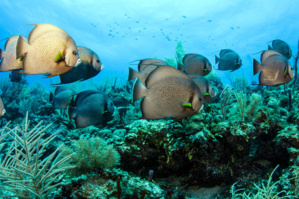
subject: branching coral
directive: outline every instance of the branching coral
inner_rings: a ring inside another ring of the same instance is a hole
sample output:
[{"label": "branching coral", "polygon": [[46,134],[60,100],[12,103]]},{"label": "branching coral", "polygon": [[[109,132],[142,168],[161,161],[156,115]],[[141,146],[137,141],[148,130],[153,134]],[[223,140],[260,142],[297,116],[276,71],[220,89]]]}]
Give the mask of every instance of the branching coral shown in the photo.
[{"label": "branching coral", "polygon": [[[286,194],[286,191],[278,191],[278,187],[279,181],[272,183],[272,177],[274,172],[275,172],[279,165],[278,165],[270,174],[266,184],[265,186],[265,183],[261,183],[260,185],[254,184],[254,185],[256,189],[255,191],[248,193],[245,192],[244,189],[237,189],[236,191],[235,187],[236,183],[233,184],[230,191],[233,199],[250,199],[254,198],[259,199],[271,199],[290,198],[295,198],[295,196]],[[286,196],[279,196],[281,195],[285,194],[284,195]]]},{"label": "branching coral", "polygon": [[229,88],[228,84],[224,89],[220,95],[221,102],[221,106],[222,110],[223,119],[226,120],[226,114],[227,104],[231,96],[231,88]]},{"label": "branching coral", "polygon": [[0,185],[0,189],[7,190],[14,194],[9,196],[2,196],[5,197],[34,198],[48,198],[49,192],[61,184],[56,182],[66,169],[74,168],[70,166],[61,167],[61,165],[67,162],[73,154],[71,154],[62,158],[59,151],[62,146],[58,147],[54,152],[45,158],[41,158],[45,155],[46,148],[59,132],[54,133],[49,137],[43,140],[46,131],[51,125],[51,124],[45,127],[42,126],[42,121],[35,126],[32,130],[28,131],[29,125],[28,114],[27,112],[25,124],[22,127],[18,126],[13,129],[8,128],[7,125],[2,129],[0,142],[11,137],[13,140],[8,151],[3,159],[2,159],[0,167],[0,180],[2,181],[2,185]]},{"label": "branching coral", "polygon": [[237,91],[234,91],[235,96],[237,100],[237,107],[240,114],[242,118],[242,121],[244,121],[245,115],[244,116],[246,101],[246,94],[243,94],[243,91],[240,91],[240,93],[237,93]]},{"label": "branching coral", "polygon": [[262,100],[262,97],[258,94],[253,93],[250,98],[250,103],[247,108],[246,110],[246,114],[247,114],[249,119],[251,119],[254,113],[255,114],[257,110],[257,107],[261,104]]}]

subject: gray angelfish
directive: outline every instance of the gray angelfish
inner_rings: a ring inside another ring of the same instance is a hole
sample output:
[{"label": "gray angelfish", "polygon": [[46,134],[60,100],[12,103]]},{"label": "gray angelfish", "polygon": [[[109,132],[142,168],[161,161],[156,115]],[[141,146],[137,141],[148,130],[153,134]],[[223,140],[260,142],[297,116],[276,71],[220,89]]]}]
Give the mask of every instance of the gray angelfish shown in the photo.
[{"label": "gray angelfish", "polygon": [[285,42],[279,39],[277,39],[272,41],[272,48],[269,44],[268,46],[268,50],[272,50],[278,52],[283,55],[288,59],[290,59],[292,55],[292,51],[289,45]]},{"label": "gray angelfish", "polygon": [[102,125],[106,125],[108,121],[112,120],[112,115],[115,109],[113,102],[108,96],[103,93],[96,91],[91,90],[87,90],[78,94],[75,100],[75,107],[70,106],[68,111],[69,113],[69,118],[71,119],[75,119],[75,123],[77,128],[83,128],[92,125],[100,124]]},{"label": "gray angelfish", "polygon": [[136,81],[133,88],[133,101],[143,98],[140,105],[141,106],[142,118],[147,119],[158,119],[168,117],[175,117],[178,119],[184,118],[192,115],[198,112],[202,107],[201,95],[200,91],[198,87],[190,78],[180,71],[170,66],[164,65],[157,67],[154,71],[150,73],[145,82],[145,86],[138,78]]},{"label": "gray angelfish", "polygon": [[259,77],[259,85],[267,86],[278,85],[284,84],[290,82],[294,75],[292,68],[286,57],[275,51],[269,50],[265,50],[261,55],[261,60],[262,64],[261,64],[256,60],[254,59],[253,67],[254,75],[255,75],[260,72]]},{"label": "gray angelfish", "polygon": [[204,104],[210,102],[216,95],[216,94],[215,90],[214,90],[212,85],[209,80],[204,77],[203,77],[199,75],[188,75],[195,83],[199,88],[201,92],[202,96],[202,103]]},{"label": "gray angelfish", "polygon": [[231,70],[231,72],[232,72],[238,69],[242,66],[242,61],[239,55],[234,51],[230,49],[224,49],[219,52],[220,57],[215,56],[215,62],[216,64],[219,63],[218,66],[218,70]]},{"label": "gray angelfish", "polygon": [[55,93],[50,92],[50,97],[49,101],[54,103],[53,104],[54,109],[66,109],[70,103],[72,103],[75,93],[76,92],[72,89],[64,86],[60,86],[55,89]]},{"label": "gray angelfish", "polygon": [[212,66],[209,60],[204,56],[199,54],[194,54],[194,53],[192,54],[186,54],[183,59],[183,63],[182,65],[179,61],[178,64],[178,69],[182,71],[186,74],[194,74],[204,76],[208,75],[212,70]]},{"label": "gray angelfish", "polygon": [[99,74],[104,68],[104,67],[98,56],[95,52],[88,48],[82,47],[77,47],[81,62],[77,67],[75,67],[71,70],[70,71],[60,75],[61,84],[71,83],[74,82],[79,81],[83,81],[91,78]]}]

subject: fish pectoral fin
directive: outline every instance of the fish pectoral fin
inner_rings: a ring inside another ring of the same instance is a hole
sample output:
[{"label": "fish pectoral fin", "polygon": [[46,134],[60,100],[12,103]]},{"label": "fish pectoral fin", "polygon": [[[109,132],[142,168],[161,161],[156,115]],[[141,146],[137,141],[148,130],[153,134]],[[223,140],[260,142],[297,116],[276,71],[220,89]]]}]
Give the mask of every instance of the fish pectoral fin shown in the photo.
[{"label": "fish pectoral fin", "polygon": [[102,116],[103,115],[109,112],[110,111],[106,110],[102,112]]},{"label": "fish pectoral fin", "polygon": [[64,58],[61,52],[59,51],[56,56],[55,58],[55,62],[59,62],[63,60],[64,60]]},{"label": "fish pectoral fin", "polygon": [[22,61],[23,61],[24,57],[24,56],[23,54],[20,58],[19,56],[19,60]]},{"label": "fish pectoral fin", "polygon": [[208,94],[207,92],[202,95],[204,96],[209,96],[209,92]]},{"label": "fish pectoral fin", "polygon": [[187,108],[192,108],[192,104],[188,102],[186,103],[182,103],[181,106]]},{"label": "fish pectoral fin", "polygon": [[273,49],[269,44],[268,46],[268,50],[272,50]]}]

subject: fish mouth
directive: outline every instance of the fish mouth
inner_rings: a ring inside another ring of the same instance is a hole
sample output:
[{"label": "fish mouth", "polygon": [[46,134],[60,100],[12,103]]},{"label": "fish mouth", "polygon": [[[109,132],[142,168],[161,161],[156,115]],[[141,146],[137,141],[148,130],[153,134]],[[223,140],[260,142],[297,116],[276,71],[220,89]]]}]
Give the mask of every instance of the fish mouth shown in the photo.
[{"label": "fish mouth", "polygon": [[103,70],[104,69],[104,65],[103,64],[100,66],[100,70]]},{"label": "fish mouth", "polygon": [[78,60],[76,62],[75,67],[76,67],[83,62],[81,60],[79,57]]},{"label": "fish mouth", "polygon": [[2,112],[2,116],[6,113],[6,109],[3,109]]}]

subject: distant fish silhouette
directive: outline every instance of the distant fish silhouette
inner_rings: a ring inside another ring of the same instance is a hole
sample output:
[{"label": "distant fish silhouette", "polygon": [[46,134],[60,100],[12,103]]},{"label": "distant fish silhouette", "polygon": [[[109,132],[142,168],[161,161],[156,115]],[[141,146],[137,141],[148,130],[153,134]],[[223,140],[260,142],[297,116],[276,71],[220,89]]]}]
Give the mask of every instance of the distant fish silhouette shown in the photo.
[{"label": "distant fish silhouette", "polygon": [[75,93],[76,92],[72,89],[64,86],[60,86],[55,89],[55,93],[54,95],[51,91],[50,93],[50,97],[49,101],[52,102],[53,102],[53,107],[56,109],[66,109],[68,106],[73,100]]},{"label": "distant fish silhouette", "polygon": [[186,54],[183,59],[183,64],[182,64],[178,62],[178,69],[182,71],[186,74],[195,74],[199,75],[204,76],[208,75],[212,70],[212,66],[209,60],[205,57],[199,54]]},{"label": "distant fish silhouette", "polygon": [[9,78],[11,82],[21,82],[24,78],[24,74],[18,73],[20,72],[11,71],[10,75],[9,73]]},{"label": "distant fish silhouette", "polygon": [[70,106],[69,109],[69,118],[71,119],[75,119],[75,123],[77,128],[83,128],[92,125],[99,124],[106,125],[108,121],[112,120],[112,115],[115,109],[115,107],[112,101],[108,96],[103,93],[91,90],[87,90],[78,94],[75,100],[75,107]]},{"label": "distant fish silhouette", "polygon": [[234,51],[230,49],[224,49],[219,52],[220,57],[215,56],[215,62],[216,64],[219,63],[218,66],[218,70],[231,70],[231,72],[232,72],[238,69],[242,66],[242,61],[239,55]]},{"label": "distant fish silhouette", "polygon": [[278,52],[284,56],[288,59],[290,59],[292,55],[292,51],[289,45],[285,42],[281,40],[277,39],[272,41],[272,48],[269,44],[268,46],[268,50],[272,50]]}]

